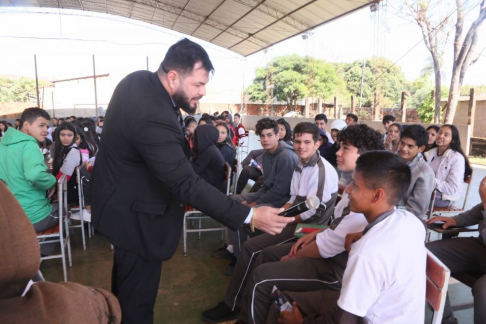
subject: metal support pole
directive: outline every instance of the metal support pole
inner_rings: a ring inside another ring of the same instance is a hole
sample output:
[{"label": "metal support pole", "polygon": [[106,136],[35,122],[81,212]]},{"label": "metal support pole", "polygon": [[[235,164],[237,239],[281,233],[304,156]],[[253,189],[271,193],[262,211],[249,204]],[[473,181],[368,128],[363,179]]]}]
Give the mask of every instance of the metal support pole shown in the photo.
[{"label": "metal support pole", "polygon": [[97,94],[97,88],[96,79],[95,62],[95,57],[93,53],[93,73],[94,85],[95,103],[95,116],[98,117],[98,111]]},{"label": "metal support pole", "polygon": [[365,61],[363,58],[362,70],[361,83],[360,87],[360,91],[359,108],[363,107],[362,106],[362,98],[363,92],[364,76],[365,65]]},{"label": "metal support pole", "polygon": [[40,107],[39,92],[38,77],[37,68],[36,55],[34,54],[35,71],[36,88],[37,103],[37,107]]},{"label": "metal support pole", "polygon": [[146,60],[146,64],[147,68],[146,68],[148,72],[149,70],[149,58],[147,55]]},{"label": "metal support pole", "polygon": [[52,111],[53,117],[55,117],[54,102],[54,91],[53,89],[51,93],[52,105]]}]

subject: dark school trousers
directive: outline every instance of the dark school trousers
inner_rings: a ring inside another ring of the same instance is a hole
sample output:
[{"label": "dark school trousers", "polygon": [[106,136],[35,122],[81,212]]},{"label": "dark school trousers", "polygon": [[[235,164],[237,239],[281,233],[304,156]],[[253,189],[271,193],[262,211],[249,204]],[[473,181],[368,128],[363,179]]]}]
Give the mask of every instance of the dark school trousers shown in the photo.
[{"label": "dark school trousers", "polygon": [[[460,272],[468,272],[482,274],[484,275],[473,285],[472,291],[474,298],[474,324],[486,323],[486,247],[480,238],[470,237],[457,237],[459,238],[448,239],[426,243],[426,247],[450,269],[451,273]],[[443,321],[452,321],[454,318],[448,295],[447,295],[443,316]]]},{"label": "dark school trousers", "polygon": [[119,247],[115,247],[112,274],[112,292],[118,298],[122,312],[122,324],[153,324],[154,309],[161,273],[162,261],[150,261],[143,258],[136,253],[123,249]]},{"label": "dark school trousers", "polygon": [[312,258],[296,259],[284,261],[279,261],[281,257],[288,254],[293,244],[290,243],[268,248],[261,251],[255,263],[253,273],[250,277],[244,293],[241,308],[240,318],[247,323],[265,323],[272,303],[271,292],[274,285],[281,291],[308,292],[322,290],[330,290],[339,292],[342,285],[342,278],[346,265],[348,257],[348,253],[344,252],[331,258]]},{"label": "dark school trousers", "polygon": [[245,166],[241,171],[237,181],[236,192],[236,194],[241,194],[247,184],[249,179],[256,181],[262,174],[260,170],[253,166]]}]

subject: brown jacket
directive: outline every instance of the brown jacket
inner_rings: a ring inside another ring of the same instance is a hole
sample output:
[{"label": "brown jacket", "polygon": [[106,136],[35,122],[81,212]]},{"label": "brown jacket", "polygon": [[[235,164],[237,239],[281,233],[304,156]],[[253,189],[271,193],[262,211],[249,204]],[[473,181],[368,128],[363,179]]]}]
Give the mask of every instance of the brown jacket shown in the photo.
[{"label": "brown jacket", "polygon": [[28,282],[36,274],[40,264],[40,251],[34,228],[14,196],[2,181],[0,181],[0,228],[2,232],[0,236],[0,254],[2,258],[0,265],[0,324],[13,324],[34,323],[38,324],[47,323],[53,324],[60,323],[80,324],[93,323],[121,323],[121,311],[118,301],[114,295],[103,289],[86,287],[75,283],[62,283],[38,282],[33,285],[24,297],[21,296]]}]

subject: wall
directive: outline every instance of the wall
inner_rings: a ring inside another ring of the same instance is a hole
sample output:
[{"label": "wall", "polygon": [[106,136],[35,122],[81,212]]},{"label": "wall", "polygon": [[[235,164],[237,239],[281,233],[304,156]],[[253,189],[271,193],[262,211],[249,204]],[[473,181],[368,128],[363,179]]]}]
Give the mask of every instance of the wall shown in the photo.
[{"label": "wall", "polygon": [[[475,118],[473,128],[473,132],[472,136],[475,137],[486,138],[486,127],[483,126],[486,124],[486,100],[476,100],[476,105]],[[468,120],[468,113],[469,101],[459,101],[455,115],[453,124],[457,126],[458,125],[463,125],[467,124]]]}]

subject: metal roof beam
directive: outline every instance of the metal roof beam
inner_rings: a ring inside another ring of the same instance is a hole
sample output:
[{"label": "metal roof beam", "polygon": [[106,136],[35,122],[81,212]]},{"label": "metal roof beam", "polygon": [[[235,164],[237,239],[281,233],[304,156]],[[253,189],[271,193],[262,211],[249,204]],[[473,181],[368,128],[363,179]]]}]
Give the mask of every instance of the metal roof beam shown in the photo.
[{"label": "metal roof beam", "polygon": [[191,1],[192,0],[188,0],[186,4],[182,9],[178,16],[175,20],[172,26],[171,25],[171,29],[173,29],[175,25],[177,22],[177,21],[181,15],[182,12],[185,11],[185,10]]},{"label": "metal roof beam", "polygon": [[234,28],[226,28],[229,26],[222,24],[203,16],[194,13],[187,10],[182,11],[182,8],[170,5],[156,1],[152,0],[126,0],[129,2],[141,4],[151,6],[149,7],[154,7],[158,5],[159,9],[176,15],[180,15],[184,17],[195,21],[201,23],[205,21],[205,25],[206,24],[221,31],[226,29],[227,33],[240,38],[254,43],[260,47],[265,47],[269,45],[269,43],[256,37],[252,35],[238,30]]},{"label": "metal roof beam", "polygon": [[[268,28],[285,18],[296,12],[297,12],[302,9],[313,3],[317,2],[319,0],[313,0],[299,7],[288,13],[283,17],[271,23],[264,27],[263,27],[256,32],[252,34],[249,35],[252,37],[254,37],[254,35]],[[236,46],[247,40],[248,39],[244,39],[239,42],[227,48],[230,49],[231,49]]]},{"label": "metal roof beam", "polygon": [[191,34],[191,36],[208,20],[214,12],[220,8],[226,1],[227,0],[223,0],[215,9],[211,11],[208,15],[198,26]]},{"label": "metal roof beam", "polygon": [[249,7],[255,7],[256,10],[281,21],[300,31],[304,31],[310,28],[308,25],[294,18],[289,16],[284,12],[274,7],[270,6],[266,4],[260,4],[257,8],[255,6],[259,3],[255,0],[233,0],[233,1],[244,5]]}]

